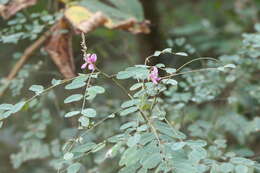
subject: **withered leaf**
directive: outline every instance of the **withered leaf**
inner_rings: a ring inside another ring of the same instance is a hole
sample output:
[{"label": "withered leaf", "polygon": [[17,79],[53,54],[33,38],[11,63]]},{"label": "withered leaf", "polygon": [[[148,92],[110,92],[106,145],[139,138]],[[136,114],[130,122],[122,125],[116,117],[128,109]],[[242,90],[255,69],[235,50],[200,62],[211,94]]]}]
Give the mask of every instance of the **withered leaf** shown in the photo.
[{"label": "withered leaf", "polygon": [[5,19],[7,19],[14,15],[19,11],[20,11],[20,10],[25,8],[36,4],[37,0],[11,0],[11,1],[4,5],[0,5],[0,12],[1,16]]},{"label": "withered leaf", "polygon": [[140,33],[150,33],[149,26],[149,22],[145,20],[143,16],[141,4],[136,0],[125,0],[118,3],[114,0],[109,0],[114,7],[96,0],[86,0],[88,1],[83,1],[78,5],[72,6],[65,10],[65,16],[72,24],[76,29],[86,33],[91,31],[100,26],[104,26],[110,29],[120,29],[125,30],[131,32],[135,34]]},{"label": "withered leaf", "polygon": [[69,25],[66,19],[62,18],[61,20],[57,22],[56,26],[54,26],[53,31],[53,33],[50,38],[47,42],[45,49],[49,54],[54,62],[58,67],[60,71],[63,75],[66,78],[70,78],[75,76],[75,67],[71,42],[72,36],[71,30]]},{"label": "withered leaf", "polygon": [[74,6],[70,8],[69,8],[65,11],[65,15],[67,19],[71,22],[74,27],[81,32],[87,33],[91,31],[96,29],[97,27],[102,26],[108,21],[107,17],[102,14],[101,12],[92,13],[83,7],[79,6]]}]

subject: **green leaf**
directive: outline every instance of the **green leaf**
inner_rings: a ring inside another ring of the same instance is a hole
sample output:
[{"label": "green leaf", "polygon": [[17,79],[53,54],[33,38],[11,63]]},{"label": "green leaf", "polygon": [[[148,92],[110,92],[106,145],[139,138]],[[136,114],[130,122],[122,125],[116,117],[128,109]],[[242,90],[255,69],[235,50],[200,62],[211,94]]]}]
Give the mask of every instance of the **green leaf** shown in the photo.
[{"label": "green leaf", "polygon": [[207,145],[207,142],[203,140],[187,140],[186,142],[191,148],[204,147]]},{"label": "green leaf", "polygon": [[0,120],[6,119],[7,118],[13,113],[12,110],[11,111],[7,111],[3,113],[0,114]]},{"label": "green leaf", "polygon": [[85,144],[74,147],[72,151],[74,153],[75,152],[84,153],[89,151],[96,147],[96,144],[91,142],[87,143],[85,143]]},{"label": "green leaf", "polygon": [[219,167],[220,171],[224,173],[232,173],[234,169],[234,165],[230,163],[222,163]]},{"label": "green leaf", "polygon": [[132,147],[138,144],[141,138],[141,135],[136,133],[135,135],[128,138],[127,145],[130,147]]},{"label": "green leaf", "polygon": [[81,126],[86,127],[88,127],[90,122],[88,117],[84,116],[81,116],[78,120],[81,124]]},{"label": "green leaf", "polygon": [[84,82],[73,82],[65,86],[65,89],[69,90],[76,89],[80,88],[86,85],[86,83]]},{"label": "green leaf", "polygon": [[126,71],[123,71],[119,72],[116,76],[116,78],[122,80],[123,79],[127,79],[132,77],[134,75],[130,72]]},{"label": "green leaf", "polygon": [[140,99],[131,99],[133,100],[129,100],[125,102],[120,106],[123,108],[125,108],[133,106],[138,104],[139,102],[140,104]]},{"label": "green leaf", "polygon": [[81,112],[79,111],[72,111],[67,113],[63,116],[66,118],[69,118],[79,114]]},{"label": "green leaf", "polygon": [[53,86],[57,86],[57,85],[61,84],[62,80],[60,80],[52,79],[51,83]]},{"label": "green leaf", "polygon": [[124,124],[120,127],[120,130],[124,130],[129,128],[132,127],[137,127],[138,125],[139,124],[135,121],[132,121],[128,122]]},{"label": "green leaf", "polygon": [[170,74],[176,73],[176,69],[174,68],[165,68],[165,71]]},{"label": "green leaf", "polygon": [[137,173],[147,173],[149,171],[145,168],[141,168]]},{"label": "green leaf", "polygon": [[88,117],[91,118],[96,117],[96,113],[97,114],[95,109],[89,108],[85,109],[82,111],[82,113],[83,115]]},{"label": "green leaf", "polygon": [[44,87],[40,85],[33,85],[28,89],[31,91],[35,92],[37,96],[38,95],[40,94],[44,91]]},{"label": "green leaf", "polygon": [[67,168],[67,173],[76,173],[80,170],[81,164],[77,162],[72,164]]},{"label": "green leaf", "polygon": [[185,139],[186,137],[186,135],[177,130],[172,127],[171,127],[167,124],[163,122],[159,121],[155,121],[155,125],[159,132],[160,131],[162,133],[171,137],[181,139]]},{"label": "green leaf", "polygon": [[172,48],[167,48],[163,50],[162,53],[172,53]]},{"label": "green leaf", "polygon": [[105,89],[103,87],[99,86],[93,86],[89,88],[88,89],[89,92],[93,92],[97,94],[101,94],[105,92]]},{"label": "green leaf", "polygon": [[87,95],[88,95],[87,99],[90,100],[94,99],[95,98],[97,94],[101,94],[105,92],[105,89],[103,87],[99,86],[91,86],[93,87],[89,87],[87,90]]},{"label": "green leaf", "polygon": [[120,112],[120,116],[125,116],[132,113],[136,112],[138,109],[138,107],[134,106],[129,108],[128,108]]},{"label": "green leaf", "polygon": [[171,149],[175,151],[178,150],[182,149],[186,144],[185,142],[178,142],[174,143],[171,147]]},{"label": "green leaf", "polygon": [[64,100],[64,103],[69,103],[78,101],[82,99],[83,97],[83,95],[81,94],[75,94],[73,95],[72,95],[68,97]]},{"label": "green leaf", "polygon": [[188,56],[188,54],[184,52],[178,52],[176,53],[175,54],[175,55],[182,56]]},{"label": "green leaf", "polygon": [[155,51],[153,55],[153,56],[157,57],[161,55],[163,53],[160,51]]},{"label": "green leaf", "polygon": [[155,168],[158,164],[162,161],[160,153],[154,153],[148,157],[144,160],[141,162],[143,163],[141,163],[144,168],[151,169]]},{"label": "green leaf", "polygon": [[156,139],[155,135],[152,133],[143,133],[141,136],[140,144],[145,145],[150,142]]},{"label": "green leaf", "polygon": [[0,121],[0,127],[1,129],[3,125],[3,121]]},{"label": "green leaf", "polygon": [[98,144],[90,151],[93,153],[97,152],[103,149],[106,145],[106,144],[107,143],[103,142]]},{"label": "green leaf", "polygon": [[132,91],[135,90],[141,87],[142,87],[143,84],[141,83],[137,83],[133,85],[130,87],[131,92]]},{"label": "green leaf", "polygon": [[164,79],[161,81],[165,84],[169,84],[175,86],[179,83],[175,80],[171,79]]},{"label": "green leaf", "polygon": [[199,148],[194,148],[189,154],[189,156],[188,154],[190,160],[191,160],[197,164],[198,164],[200,160],[206,158],[207,156],[207,151],[203,148],[197,147]]},{"label": "green leaf", "polygon": [[141,132],[142,131],[146,131],[148,128],[149,127],[145,124],[141,125],[141,126],[137,128],[137,131]]},{"label": "green leaf", "polygon": [[235,164],[241,164],[249,166],[252,166],[256,163],[253,161],[245,158],[239,157],[234,157],[230,159],[230,163],[231,162]]},{"label": "green leaf", "polygon": [[65,89],[69,90],[76,89],[80,88],[86,85],[86,82],[85,82],[87,79],[88,78],[84,76],[80,77],[82,76],[79,77],[75,79],[69,84],[65,86]]},{"label": "green leaf", "polygon": [[65,153],[63,158],[65,159],[63,160],[72,160],[74,156],[74,154],[70,152],[66,152],[68,153]]},{"label": "green leaf", "polygon": [[237,165],[235,168],[235,172],[238,173],[249,173],[249,170],[247,166],[243,165]]},{"label": "green leaf", "polygon": [[1,104],[0,106],[0,110],[11,110],[13,107],[13,105],[11,104]]},{"label": "green leaf", "polygon": [[127,166],[132,165],[138,162],[140,158],[140,154],[136,146],[132,147],[131,147],[126,150],[125,151],[123,154],[119,163],[120,166],[126,165]]},{"label": "green leaf", "polygon": [[228,64],[223,67],[225,68],[233,68],[233,69],[237,67],[233,64]]},{"label": "green leaf", "polygon": [[26,103],[27,102],[22,101],[14,105],[11,111],[13,112],[11,113],[15,113],[19,111],[23,108]]}]

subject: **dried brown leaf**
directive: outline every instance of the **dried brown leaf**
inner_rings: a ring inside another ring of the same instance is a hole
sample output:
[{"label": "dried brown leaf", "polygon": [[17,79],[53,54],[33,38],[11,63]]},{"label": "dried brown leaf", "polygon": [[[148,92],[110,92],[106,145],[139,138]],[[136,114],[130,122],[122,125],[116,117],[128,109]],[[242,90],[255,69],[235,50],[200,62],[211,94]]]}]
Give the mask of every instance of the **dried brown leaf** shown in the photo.
[{"label": "dried brown leaf", "polygon": [[50,55],[55,64],[57,65],[60,71],[63,75],[66,78],[70,78],[75,76],[75,67],[71,42],[72,36],[71,30],[69,25],[66,19],[62,18],[56,25],[53,30],[53,34],[52,35],[48,41],[45,47],[45,49]]},{"label": "dried brown leaf", "polygon": [[7,19],[14,15],[19,11],[23,9],[36,4],[37,0],[13,0],[11,1],[5,5],[1,5],[0,8],[0,12],[1,16],[5,19]]}]

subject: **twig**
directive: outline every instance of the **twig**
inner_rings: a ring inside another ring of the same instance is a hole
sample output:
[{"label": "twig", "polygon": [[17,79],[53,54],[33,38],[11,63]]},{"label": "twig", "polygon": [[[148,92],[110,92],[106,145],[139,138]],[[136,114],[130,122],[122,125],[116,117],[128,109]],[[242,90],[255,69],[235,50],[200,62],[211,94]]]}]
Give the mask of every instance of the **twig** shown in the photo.
[{"label": "twig", "polygon": [[52,28],[47,31],[37,40],[27,48],[24,52],[24,53],[19,60],[12,69],[8,75],[5,80],[6,80],[4,85],[2,91],[0,91],[0,97],[3,96],[3,95],[8,88],[12,79],[14,79],[17,74],[23,66],[25,63],[38,48],[44,43],[51,34]]}]

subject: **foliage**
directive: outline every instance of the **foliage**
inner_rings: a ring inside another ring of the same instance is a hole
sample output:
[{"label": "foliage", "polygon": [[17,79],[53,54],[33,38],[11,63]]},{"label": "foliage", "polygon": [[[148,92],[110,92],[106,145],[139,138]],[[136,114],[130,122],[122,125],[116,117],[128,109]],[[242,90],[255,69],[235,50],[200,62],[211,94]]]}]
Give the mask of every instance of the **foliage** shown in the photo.
[{"label": "foliage", "polygon": [[[190,25],[174,29],[173,38],[166,39],[169,47],[160,51],[156,51],[145,59],[143,64],[137,63],[130,65],[113,66],[115,73],[111,73],[108,69],[109,61],[97,53],[97,61],[91,62],[94,70],[85,69],[72,78],[63,79],[59,76],[48,74],[48,80],[32,75],[47,65],[42,62],[24,67],[10,85],[12,97],[0,103],[0,145],[4,150],[0,151],[0,168],[5,172],[12,170],[19,172],[62,172],[75,173],[79,172],[126,173],[159,173],[163,172],[184,173],[255,173],[260,172],[259,153],[259,142],[260,120],[259,115],[260,99],[259,62],[260,25],[256,23],[254,32],[242,34],[243,39],[240,46],[229,47],[228,54],[223,53],[222,45],[226,38],[219,44],[212,43],[217,37],[210,38],[210,43],[206,42],[201,43],[197,37],[207,37],[201,34],[192,40],[192,36],[198,32],[202,26]],[[18,13],[2,31],[1,41],[5,43],[14,43],[29,38],[33,40],[54,23],[58,22],[60,18],[43,12],[36,15],[32,24],[22,20],[26,18],[23,13]],[[124,11],[127,5],[110,0],[115,8],[100,2],[96,4],[98,10],[102,6],[109,17],[114,14],[110,10],[125,13],[124,20],[128,18],[129,11]],[[82,42],[81,47],[84,58],[91,52],[86,48],[92,44],[82,35]],[[201,52],[207,54],[210,49],[215,49],[211,57],[198,56]],[[69,9],[79,2],[64,1]],[[168,59],[151,66],[152,60],[159,60],[163,57]],[[39,24],[44,16],[48,16],[47,23]],[[37,31],[29,34],[28,24]],[[128,1],[124,1],[139,9],[139,5]],[[33,84],[28,86],[29,80],[34,77]],[[113,49],[113,53],[120,53],[120,49]],[[41,56],[46,56],[46,52],[41,49]],[[177,65],[170,62],[180,59]],[[215,58],[211,58],[220,53],[224,54]],[[10,33],[12,38],[5,39]],[[83,4],[92,3],[84,0]],[[215,30],[223,30],[216,26]],[[77,63],[78,71],[81,64]],[[140,13],[141,18],[139,22],[144,20]],[[50,80],[49,76],[56,77]],[[11,164],[12,169],[6,165]],[[204,28],[203,32],[209,32]]]}]

